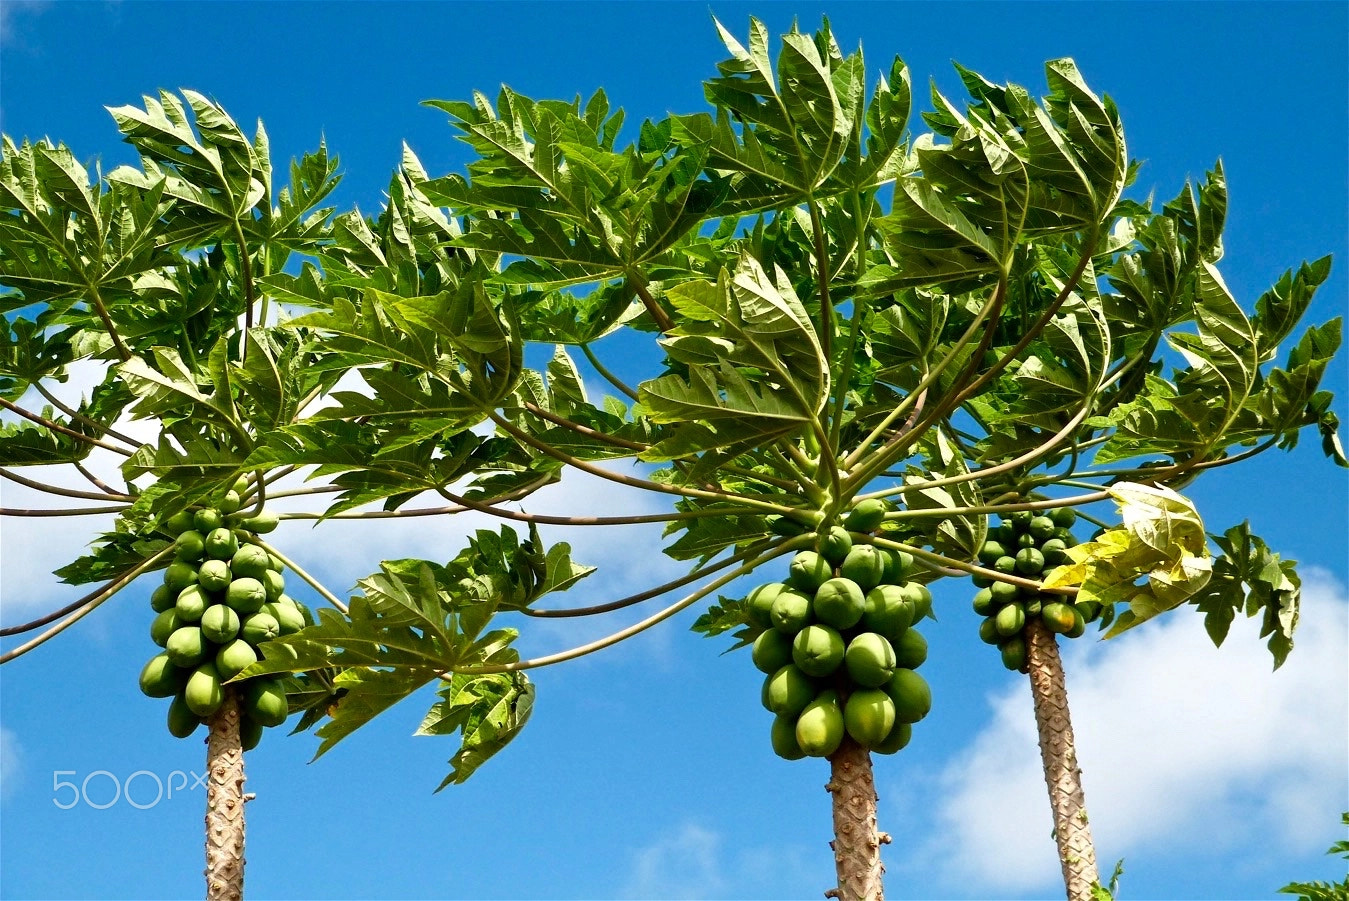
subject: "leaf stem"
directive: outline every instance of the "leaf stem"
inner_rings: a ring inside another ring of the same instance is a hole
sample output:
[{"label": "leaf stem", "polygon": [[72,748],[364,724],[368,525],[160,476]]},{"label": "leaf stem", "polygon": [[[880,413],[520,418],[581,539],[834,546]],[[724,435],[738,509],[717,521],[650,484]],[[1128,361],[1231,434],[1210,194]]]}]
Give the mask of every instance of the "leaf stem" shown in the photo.
[{"label": "leaf stem", "polygon": [[117,593],[142,573],[152,568],[161,559],[172,552],[174,546],[170,545],[121,576],[106,585],[76,609],[71,616],[25,643],[0,655],[0,664],[6,663],[34,649],[64,631]]},{"label": "leaf stem", "polygon": [[904,551],[917,558],[947,569],[952,569],[973,575],[979,575],[998,581],[1005,582],[1036,591],[1069,595],[1074,595],[1079,590],[1075,587],[1065,587],[1044,589],[1041,582],[990,569],[931,552],[919,547],[883,538],[874,537],[868,542],[884,548]]},{"label": "leaf stem", "polygon": [[591,365],[605,380],[634,401],[638,399],[638,393],[615,375],[601,362],[588,343],[580,344],[583,353]]},{"label": "leaf stem", "polygon": [[[0,477],[39,491],[59,496],[82,499],[99,500],[109,500],[109,494],[105,493],[80,491],[61,487],[28,479],[0,466]],[[134,501],[134,497],[127,495],[113,495],[117,499],[129,502]]]},{"label": "leaf stem", "polygon": [[763,564],[796,548],[810,543],[814,539],[807,536],[798,536],[785,542],[770,552],[748,562],[644,620],[605,637],[570,650],[531,659],[502,664],[490,664],[449,668],[443,672],[476,675],[527,670],[581,657],[610,646],[642,632],[675,615],[724,585],[754,570]]},{"label": "leaf stem", "polygon": [[133,452],[116,445],[110,444],[71,429],[23,408],[0,396],[0,406],[51,430],[68,436],[85,443],[105,449],[126,457],[131,457]]},{"label": "leaf stem", "polygon": [[125,504],[111,506],[82,508],[56,509],[36,509],[0,508],[0,516],[31,517],[49,517],[95,515],[120,512],[125,510],[131,505]]},{"label": "leaf stem", "polygon": [[141,443],[115,430],[111,426],[100,423],[72,408],[63,402],[39,381],[31,383],[47,401],[73,419],[99,431],[108,436],[120,440],[134,449],[139,447]]},{"label": "leaf stem", "polygon": [[251,536],[247,541],[258,546],[281,561],[287,568],[295,572],[300,578],[311,586],[333,606],[345,615],[349,613],[348,607],[317,580],[292,560],[288,558],[258,536]]}]

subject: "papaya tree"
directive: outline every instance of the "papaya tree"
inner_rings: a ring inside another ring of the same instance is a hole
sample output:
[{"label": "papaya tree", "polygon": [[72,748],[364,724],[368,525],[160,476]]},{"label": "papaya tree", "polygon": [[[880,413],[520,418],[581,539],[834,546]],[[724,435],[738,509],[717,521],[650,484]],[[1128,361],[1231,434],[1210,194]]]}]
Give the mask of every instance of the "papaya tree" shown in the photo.
[{"label": "papaya tree", "polygon": [[[933,92],[923,134],[910,132],[910,73],[898,58],[869,86],[861,52],[843,54],[829,29],[784,34],[775,59],[765,27],[752,19],[746,44],[718,25],[729,56],[704,86],[710,111],[625,126],[602,91],[585,101],[533,100],[503,87],[496,99],[430,100],[475,155],[465,172],[433,177],[407,148],[376,216],[321,207],[338,177],[325,148],[291,165],[288,185],[276,188],[264,130],[249,135],[204,95],[166,93],[112,113],[142,165],[91,174],[65,146],[6,140],[0,172],[0,280],[6,289],[0,475],[61,498],[98,502],[59,513],[116,512],[117,528],[57,575],[72,583],[102,582],[86,599],[5,633],[43,632],[0,657],[7,661],[45,642],[144,573],[163,570],[151,637],[166,647],[141,676],[148,694],[170,697],[170,732],[209,726],[208,895],[242,893],[243,750],[260,728],[297,712],[324,752],[401,699],[435,686],[421,733],[461,737],[441,787],[462,782],[524,727],[536,698],[528,671],[605,649],[700,604],[695,630],[752,647],[778,755],[829,759],[838,898],[883,896],[872,754],[901,751],[932,706],[921,626],[939,578],[971,579],[978,635],[1029,680],[1067,894],[1074,901],[1100,893],[1057,643],[1098,623],[1108,638],[1186,603],[1201,611],[1216,643],[1239,612],[1260,617],[1277,664],[1291,648],[1299,598],[1296,571],[1242,525],[1212,536],[1181,490],[1205,472],[1293,444],[1312,427],[1335,462],[1345,465],[1322,376],[1339,343],[1339,320],[1305,329],[1281,359],[1330,262],[1303,263],[1244,309],[1219,275],[1227,192],[1221,165],[1161,206],[1125,196],[1135,174],[1118,113],[1065,58],[1047,63],[1045,97],[959,69],[967,101]],[[335,519],[485,514],[505,520],[447,560],[387,559],[344,601],[267,541],[281,497],[324,502],[280,518]],[[667,555],[688,571],[630,596],[584,606],[539,605],[590,575],[562,541],[546,547],[538,527],[616,528],[663,522]],[[583,646],[522,660],[513,645],[528,619],[601,616],[662,597],[668,606]],[[531,499],[574,472],[665,501],[660,513],[533,513]],[[19,465],[67,464],[78,473],[95,447],[121,455],[123,484],[76,491],[18,476]],[[107,376],[81,406],[58,403],[49,386],[85,359],[105,363]],[[314,613],[285,595],[285,571],[328,602]],[[154,422],[158,439],[138,443],[117,428],[124,417]]]}]

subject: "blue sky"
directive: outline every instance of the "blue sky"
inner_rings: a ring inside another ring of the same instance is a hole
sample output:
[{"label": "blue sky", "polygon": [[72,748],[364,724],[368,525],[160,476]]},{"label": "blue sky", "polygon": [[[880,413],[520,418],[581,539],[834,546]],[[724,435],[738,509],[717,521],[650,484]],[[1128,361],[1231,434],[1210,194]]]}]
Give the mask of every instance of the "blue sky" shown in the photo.
[{"label": "blue sky", "polygon": [[[1346,312],[1348,6],[1343,4],[503,3],[5,3],[0,6],[0,130],[17,137],[54,137],[108,169],[131,159],[104,110],[163,88],[191,87],[215,97],[242,123],[265,120],[277,166],[326,139],[347,174],[335,201],[374,211],[405,139],[433,175],[460,169],[468,158],[439,113],[417,103],[509,86],[530,96],[569,97],[603,87],[630,120],[704,109],[701,84],[724,54],[708,12],[741,36],[752,13],[777,33],[828,16],[844,49],[863,43],[872,78],[898,53],[909,63],[920,100],[928,78],[959,97],[951,60],[1042,92],[1044,60],[1073,55],[1091,85],[1119,103],[1132,155],[1145,161],[1137,192],[1167,198],[1222,156],[1232,192],[1222,274],[1248,306],[1286,267],[1333,252],[1338,260],[1308,319],[1319,321]],[[411,735],[431,698],[407,702],[311,766],[314,738],[271,733],[249,760],[248,893],[259,898],[379,898],[816,897],[832,884],[825,763],[774,758],[749,657],[688,633],[689,614],[610,651],[538,673],[539,703],[525,734],[463,786],[432,796],[453,745]],[[1308,436],[1295,451],[1214,473],[1189,490],[1213,531],[1245,520],[1278,551],[1301,561],[1308,590],[1298,649],[1275,675],[1253,628],[1240,628],[1216,651],[1188,608],[1117,642],[1076,641],[1066,656],[1088,801],[1103,867],[1125,856],[1127,898],[1267,898],[1290,879],[1338,878],[1336,861],[1323,855],[1349,802],[1349,686],[1346,681],[1348,482]],[[83,782],[97,804],[135,772],[201,771],[199,740],[175,741],[162,729],[163,705],[140,696],[134,679],[149,652],[147,587],[136,586],[46,647],[3,668],[0,690],[0,897],[181,898],[200,894],[202,792],[187,788],[153,806],[56,807],[53,778]],[[889,898],[1045,898],[1061,894],[1026,690],[975,638],[967,583],[938,587],[928,676],[937,704],[904,753],[878,762],[881,826],[896,838],[886,850]],[[283,526],[275,541],[340,592],[389,556],[451,557],[477,519],[438,524]],[[49,576],[104,524],[80,520],[0,522],[0,620],[16,623],[76,595]],[[580,559],[602,566],[576,604],[622,595],[664,571],[657,531],[569,535]],[[555,506],[649,511],[652,502],[572,479],[551,500]],[[622,622],[526,632],[525,650],[558,650]],[[1326,377],[1345,420],[1346,366],[1340,360]],[[152,777],[140,775],[132,788],[142,806],[155,795]],[[647,358],[634,353],[623,365],[639,372]]]}]

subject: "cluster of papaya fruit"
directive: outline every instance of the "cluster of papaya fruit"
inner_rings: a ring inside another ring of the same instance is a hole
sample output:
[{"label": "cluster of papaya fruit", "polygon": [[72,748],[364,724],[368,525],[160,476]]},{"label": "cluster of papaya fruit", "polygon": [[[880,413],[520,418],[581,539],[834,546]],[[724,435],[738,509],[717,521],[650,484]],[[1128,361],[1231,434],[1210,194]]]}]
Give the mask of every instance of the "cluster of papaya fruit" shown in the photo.
[{"label": "cluster of papaya fruit", "polygon": [[752,663],[766,675],[761,702],[775,717],[771,730],[772,748],[782,758],[825,757],[836,751],[846,734],[865,747],[883,753],[895,753],[909,742],[912,725],[930,712],[932,694],[926,681],[915,671],[927,658],[927,641],[913,626],[931,611],[932,596],[924,585],[907,579],[913,566],[912,556],[853,540],[877,531],[889,506],[878,500],[867,500],[854,507],[840,525],[821,532],[815,550],[802,550],[791,561],[787,580],[758,586],[746,599],[750,620],[763,630],[753,642]]},{"label": "cluster of papaya fruit", "polygon": [[[172,698],[167,715],[169,733],[182,738],[190,735],[224,703],[225,683],[261,658],[260,647],[266,640],[298,631],[314,621],[306,607],[285,594],[282,562],[248,539],[276,528],[276,516],[265,512],[246,519],[238,515],[242,485],[237,485],[217,505],[182,511],[167,519],[165,529],[175,537],[174,560],[164,571],[163,582],[151,595],[151,606],[157,614],[150,628],[152,640],[164,650],[147,662],[140,676],[140,689],[151,698]],[[246,751],[258,744],[263,727],[280,725],[289,715],[286,694],[279,678],[254,677],[235,684],[241,712],[241,740]]]},{"label": "cluster of papaya fruit", "polygon": [[[975,575],[972,582],[980,589],[973,598],[973,610],[984,618],[979,627],[981,640],[999,647],[1003,663],[1009,670],[1027,672],[1027,646],[1024,633],[1027,620],[1037,617],[1053,632],[1075,638],[1083,634],[1087,624],[1099,618],[1102,606],[1094,602],[1072,603],[1062,595],[1040,592],[987,576]],[[1020,510],[988,530],[988,539],[978,554],[981,563],[997,572],[1037,580],[1046,572],[1068,562],[1067,549],[1077,543],[1071,529],[1076,520],[1076,513],[1067,507],[1044,514]]]}]

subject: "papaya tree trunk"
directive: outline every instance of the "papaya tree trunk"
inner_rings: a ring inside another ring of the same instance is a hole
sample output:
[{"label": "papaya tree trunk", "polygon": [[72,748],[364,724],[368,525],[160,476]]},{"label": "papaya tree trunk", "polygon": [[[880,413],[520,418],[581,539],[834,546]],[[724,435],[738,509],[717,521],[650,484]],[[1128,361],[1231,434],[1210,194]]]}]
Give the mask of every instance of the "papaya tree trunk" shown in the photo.
[{"label": "papaya tree trunk", "polygon": [[1043,767],[1053,815],[1054,833],[1069,901],[1090,901],[1093,885],[1100,882],[1088,820],[1069,711],[1063,667],[1055,636],[1035,617],[1026,624],[1029,674]]},{"label": "papaya tree trunk", "polygon": [[222,705],[208,720],[207,757],[208,779],[205,823],[206,833],[206,901],[241,901],[243,896],[245,820],[244,813],[244,758],[240,734],[240,712],[233,688],[226,688]]},{"label": "papaya tree trunk", "polygon": [[872,763],[869,751],[845,734],[841,745],[829,758],[831,765],[831,780],[825,787],[832,794],[832,809],[835,838],[831,845],[835,857],[838,887],[825,894],[843,901],[883,901],[882,867],[879,846],[890,839],[877,831],[877,796],[874,783]]}]

